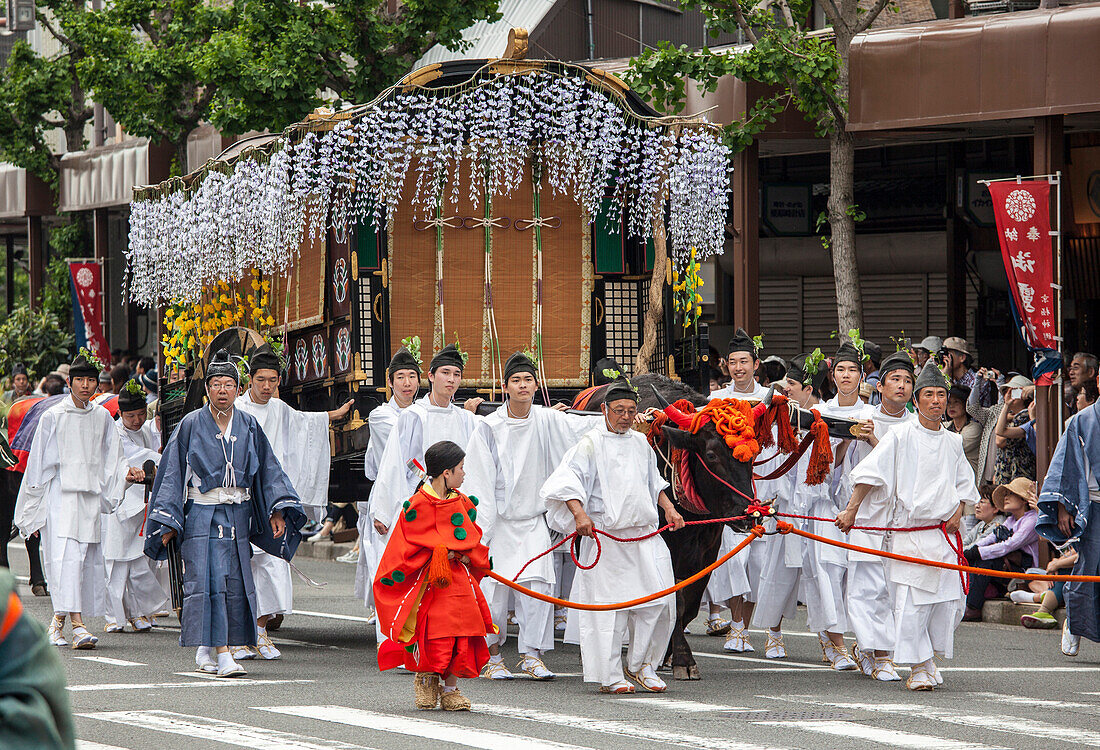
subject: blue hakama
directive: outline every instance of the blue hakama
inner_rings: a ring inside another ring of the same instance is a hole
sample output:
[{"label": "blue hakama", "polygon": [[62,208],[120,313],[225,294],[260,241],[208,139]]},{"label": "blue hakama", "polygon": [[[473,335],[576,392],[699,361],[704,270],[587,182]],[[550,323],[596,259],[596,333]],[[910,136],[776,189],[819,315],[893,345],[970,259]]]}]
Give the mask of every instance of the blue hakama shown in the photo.
[{"label": "blue hakama", "polygon": [[[307,521],[294,490],[255,417],[235,409],[226,441],[207,407],[184,417],[165,449],[150,501],[144,553],[153,559],[164,560],[168,554],[161,541],[168,529],[177,531],[184,568],[181,646],[256,645],[256,599],[250,564],[251,544],[290,561],[301,539],[300,530]],[[237,487],[248,490],[248,499],[238,503],[203,504],[187,496],[187,485],[204,494],[223,487]],[[280,539],[273,536],[268,520],[275,511],[281,511],[287,529]]]}]

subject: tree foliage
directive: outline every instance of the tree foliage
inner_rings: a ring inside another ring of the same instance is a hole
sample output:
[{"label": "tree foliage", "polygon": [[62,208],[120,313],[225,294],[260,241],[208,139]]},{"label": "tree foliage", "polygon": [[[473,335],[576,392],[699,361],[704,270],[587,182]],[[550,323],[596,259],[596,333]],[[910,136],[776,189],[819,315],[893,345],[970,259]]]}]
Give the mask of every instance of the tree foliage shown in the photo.
[{"label": "tree foliage", "polygon": [[751,4],[736,0],[680,0],[683,6],[703,13],[710,34],[739,33],[749,44],[748,48],[715,52],[710,49],[695,50],[664,44],[634,59],[627,77],[633,87],[665,111],[680,112],[684,108],[687,80],[693,80],[701,91],[714,92],[724,75],[762,85],[766,93],[750,104],[741,118],[725,127],[728,143],[736,150],[744,149],[787,108],[794,105],[814,126],[818,135],[829,137],[830,161],[830,190],[825,217],[831,233],[822,243],[832,259],[837,290],[838,317],[842,330],[861,328],[862,305],[855,251],[855,224],[863,215],[854,202],[854,140],[847,128],[849,88],[849,55],[852,38],[869,28],[885,9],[897,10],[895,0],[860,0],[822,0],[820,4],[831,26],[831,35],[810,29],[813,0],[779,0],[766,4]]},{"label": "tree foliage", "polygon": [[74,342],[73,335],[62,328],[57,316],[49,310],[32,311],[24,304],[14,308],[11,315],[0,321],[0,372],[9,373],[15,363],[23,363],[33,376],[40,377],[56,369],[59,364],[67,361]]},{"label": "tree foliage", "polygon": [[82,45],[70,38],[64,23],[57,20],[56,9],[65,17],[78,17],[84,12],[82,4],[74,4],[69,0],[40,0],[37,21],[43,32],[58,41],[60,52],[49,58],[36,54],[27,43],[20,41],[14,45],[6,66],[0,73],[0,155],[7,161],[30,171],[55,189],[59,182],[60,156],[50,148],[47,138],[49,131],[62,129],[67,150],[80,150],[85,146],[84,129],[93,112],[78,74],[78,66],[84,54]]},{"label": "tree foliage", "polygon": [[129,134],[175,143],[181,164],[186,155],[186,135],[202,122],[210,122],[226,133],[265,129],[276,131],[300,119],[326,100],[362,102],[407,72],[410,65],[435,43],[461,45],[461,31],[479,18],[498,19],[495,0],[420,0],[402,3],[391,13],[385,0],[340,0],[324,3],[301,3],[290,0],[246,0],[230,3],[213,3],[206,0],[115,0],[102,10],[67,14],[87,52],[79,67],[81,78]]},{"label": "tree foliage", "polygon": [[840,58],[833,40],[821,35],[813,35],[805,22],[813,11],[810,0],[792,0],[782,5],[782,11],[741,4],[736,1],[682,0],[683,7],[697,10],[704,15],[710,35],[740,32],[754,42],[746,50],[716,52],[706,47],[697,50],[664,42],[634,59],[626,76],[631,86],[659,108],[670,113],[681,113],[685,105],[687,81],[693,82],[701,92],[713,93],[724,76],[731,76],[768,87],[769,93],[752,103],[742,118],[726,126],[727,139],[731,147],[740,150],[747,146],[787,107],[794,106],[815,125],[819,135],[825,136],[843,124],[847,104],[838,97],[836,90]]}]

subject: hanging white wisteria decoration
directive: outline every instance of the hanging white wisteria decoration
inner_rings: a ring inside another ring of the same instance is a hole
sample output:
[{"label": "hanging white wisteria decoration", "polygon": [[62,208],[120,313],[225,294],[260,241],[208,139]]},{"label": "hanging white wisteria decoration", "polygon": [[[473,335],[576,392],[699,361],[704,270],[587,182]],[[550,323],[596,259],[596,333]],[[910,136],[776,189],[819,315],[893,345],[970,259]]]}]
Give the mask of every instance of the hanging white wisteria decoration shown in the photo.
[{"label": "hanging white wisteria decoration", "polygon": [[[433,88],[407,85],[392,88],[370,104],[292,126],[273,142],[245,150],[231,162],[212,161],[193,175],[134,191],[128,259],[131,298],[150,307],[166,300],[196,301],[203,288],[220,281],[235,284],[254,268],[266,274],[282,272],[295,261],[304,238],[320,239],[331,226],[341,238],[351,224],[370,221],[378,225],[401,208],[412,209],[414,219],[429,219],[440,206],[457,204],[463,195],[476,206],[485,196],[506,197],[531,178],[528,164],[537,159],[544,189],[573,198],[591,218],[610,211],[623,213],[628,235],[649,239],[656,220],[666,214],[673,259],[681,267],[694,247],[700,260],[722,251],[729,189],[729,152],[716,128],[704,121],[648,116],[627,102],[620,91],[577,65],[549,64],[502,72],[482,68],[459,85]],[[401,206],[402,196],[412,195],[413,206]]]}]

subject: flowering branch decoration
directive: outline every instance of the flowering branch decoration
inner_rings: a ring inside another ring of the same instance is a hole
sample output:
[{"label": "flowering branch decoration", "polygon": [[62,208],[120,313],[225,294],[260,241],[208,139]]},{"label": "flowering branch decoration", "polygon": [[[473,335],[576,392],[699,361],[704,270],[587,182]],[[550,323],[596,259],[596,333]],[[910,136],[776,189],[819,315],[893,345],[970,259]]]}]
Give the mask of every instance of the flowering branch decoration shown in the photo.
[{"label": "flowering branch decoration", "polygon": [[82,356],[96,369],[101,372],[105,369],[104,365],[97,355],[87,347],[80,347],[78,351],[78,357]]},{"label": "flowering branch decoration", "polygon": [[678,269],[673,268],[673,300],[675,312],[681,315],[683,328],[688,329],[697,326],[701,313],[702,297],[698,290],[704,283],[699,274],[700,266],[696,258],[697,254],[696,248],[692,247],[690,251],[686,266],[682,275]]},{"label": "flowering branch decoration", "polygon": [[401,342],[416,362],[418,366],[422,369],[421,350],[421,338],[417,335],[403,338]]},{"label": "flowering branch decoration", "polygon": [[136,380],[128,380],[122,389],[132,396],[136,396],[145,397],[145,390]]},{"label": "flowering branch decoration", "polygon": [[456,334],[454,345],[457,352],[461,358],[464,366],[468,363],[469,353],[463,350],[459,341]]},{"label": "flowering branch decoration", "polygon": [[291,126],[273,142],[249,148],[227,161],[212,161],[191,175],[134,191],[127,261],[131,299],[149,307],[172,299],[193,304],[215,283],[235,285],[254,269],[265,275],[282,273],[296,261],[303,239],[323,237],[329,227],[342,234],[348,226],[371,220],[377,228],[397,213],[407,185],[411,188],[413,220],[431,220],[445,201],[457,206],[465,194],[475,207],[484,200],[508,197],[527,182],[527,164],[538,163],[545,190],[572,198],[590,217],[623,215],[626,234],[648,240],[657,221],[665,218],[674,266],[685,270],[694,251],[699,262],[722,252],[728,199],[730,154],[718,128],[701,118],[665,118],[639,112],[612,80],[583,67],[560,62],[502,72],[487,64],[459,85],[439,86],[408,84],[392,87],[370,103]]},{"label": "flowering branch decoration", "polygon": [[819,346],[807,357],[803,365],[803,369],[805,373],[803,384],[807,385],[811,384],[814,378],[824,364],[826,358]]}]

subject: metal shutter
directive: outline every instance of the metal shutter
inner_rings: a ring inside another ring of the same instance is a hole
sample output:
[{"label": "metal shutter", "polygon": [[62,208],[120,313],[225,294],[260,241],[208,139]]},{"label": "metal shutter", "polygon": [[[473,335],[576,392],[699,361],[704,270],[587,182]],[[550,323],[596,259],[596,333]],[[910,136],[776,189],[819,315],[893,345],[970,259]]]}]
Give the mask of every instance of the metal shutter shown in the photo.
[{"label": "metal shutter", "polygon": [[802,351],[802,329],[801,320],[802,298],[802,277],[783,277],[761,279],[759,298],[761,332],[764,336],[764,346],[763,357],[777,355],[787,360]]}]

